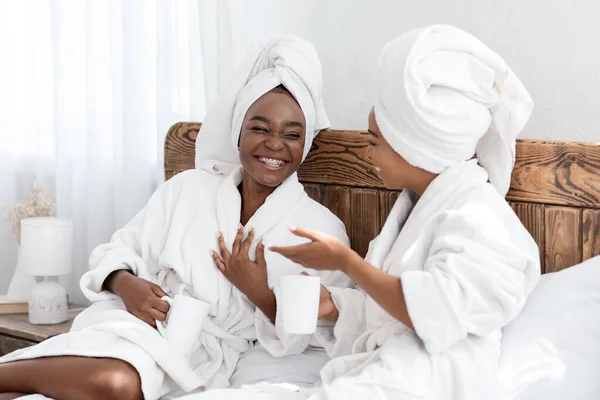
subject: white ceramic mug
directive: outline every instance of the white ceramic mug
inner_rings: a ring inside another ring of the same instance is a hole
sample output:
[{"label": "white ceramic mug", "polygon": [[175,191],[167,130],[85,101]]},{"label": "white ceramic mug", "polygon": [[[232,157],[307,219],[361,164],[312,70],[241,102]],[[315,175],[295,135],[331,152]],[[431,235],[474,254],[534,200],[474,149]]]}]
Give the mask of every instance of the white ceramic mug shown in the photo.
[{"label": "white ceramic mug", "polygon": [[316,276],[295,275],[281,277],[280,282],[280,296],[282,303],[282,307],[284,332],[290,334],[313,334],[316,330],[320,297],[320,277]]},{"label": "white ceramic mug", "polygon": [[210,305],[203,301],[187,296],[181,295],[177,295],[173,298],[166,296],[162,297],[161,300],[167,301],[170,306],[166,321],[156,321],[158,330],[163,337],[175,348],[179,349],[186,357],[190,357],[196,346],[206,318],[210,309]]}]

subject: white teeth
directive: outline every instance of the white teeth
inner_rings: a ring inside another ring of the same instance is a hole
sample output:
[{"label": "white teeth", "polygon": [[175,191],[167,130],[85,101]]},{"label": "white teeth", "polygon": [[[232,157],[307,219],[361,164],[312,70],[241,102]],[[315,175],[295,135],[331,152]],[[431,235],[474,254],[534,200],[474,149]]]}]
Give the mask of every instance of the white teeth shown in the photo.
[{"label": "white teeth", "polygon": [[284,161],[280,160],[272,159],[270,158],[260,157],[259,160],[264,163],[270,166],[275,167],[283,166],[285,163]]}]

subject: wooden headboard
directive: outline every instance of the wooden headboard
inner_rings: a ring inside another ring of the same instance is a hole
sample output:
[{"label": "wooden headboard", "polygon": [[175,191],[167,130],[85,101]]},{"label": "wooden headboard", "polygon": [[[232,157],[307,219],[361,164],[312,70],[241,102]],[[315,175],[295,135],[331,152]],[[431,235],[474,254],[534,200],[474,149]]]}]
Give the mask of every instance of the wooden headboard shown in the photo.
[{"label": "wooden headboard", "polygon": [[[539,245],[543,272],[558,271],[600,254],[600,144],[520,140],[517,144],[517,155],[510,190],[506,198]],[[363,132],[356,131],[324,130],[315,140],[311,151],[299,171],[299,177],[309,195],[327,207],[339,217],[346,225],[353,249],[362,255],[366,253],[369,243],[379,232],[399,192],[386,190],[371,169],[366,154],[368,140]],[[165,180],[178,173],[194,167],[195,141],[200,127],[200,123],[177,123],[171,127],[165,140]]]}]

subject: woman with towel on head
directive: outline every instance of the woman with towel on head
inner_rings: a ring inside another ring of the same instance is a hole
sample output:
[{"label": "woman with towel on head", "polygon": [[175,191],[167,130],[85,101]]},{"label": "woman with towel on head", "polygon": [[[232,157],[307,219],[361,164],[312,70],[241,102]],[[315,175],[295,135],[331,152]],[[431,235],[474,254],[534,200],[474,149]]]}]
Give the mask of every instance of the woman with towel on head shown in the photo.
[{"label": "woman with towel on head", "polygon": [[[348,242],[343,223],[328,210],[308,197],[297,178],[296,172],[309,151],[314,136],[329,124],[321,99],[322,83],[320,62],[313,45],[289,34],[278,38],[268,44],[243,67],[212,105],[196,141],[196,169],[180,173],[159,188],[142,211],[124,228],[116,232],[109,244],[100,246],[90,255],[91,270],[81,278],[81,289],[93,304],[76,318],[70,333],[53,338],[33,347],[16,351],[0,359],[0,398],[15,398],[20,393],[38,393],[57,399],[156,399],[168,393],[193,391],[198,388],[221,388],[260,381],[292,382],[302,386],[313,386],[319,378],[319,370],[330,359],[315,335],[287,335],[283,333],[277,299],[279,277],[300,274],[302,267],[277,254],[264,252],[265,243],[275,242],[293,245],[307,241],[288,232],[287,226],[300,224],[328,233],[347,246]],[[165,321],[169,306],[162,296],[188,295],[208,304],[210,309],[194,351],[189,359],[172,348],[156,329],[156,321]],[[344,273],[326,271],[320,276],[327,285],[348,287],[352,284]],[[333,305],[331,301],[323,303],[321,315],[328,314]],[[316,328],[323,336],[332,329],[331,325]]]},{"label": "woman with towel on head", "polygon": [[328,288],[336,308],[333,312],[335,342],[329,350],[336,357],[320,372],[325,386],[310,399],[493,399],[498,397],[497,366],[503,327],[520,312],[540,276],[539,252],[534,241],[505,200],[515,159],[515,141],[532,112],[532,99],[517,77],[499,56],[470,34],[450,26],[431,26],[404,34],[384,46],[379,60],[376,101],[369,117],[370,148],[368,153],[380,178],[388,188],[402,191],[378,237],[371,242],[367,256],[363,259],[331,235],[304,228],[290,228],[297,236],[312,240],[308,244],[270,248],[293,261],[312,269],[342,271],[355,281],[359,288]]}]

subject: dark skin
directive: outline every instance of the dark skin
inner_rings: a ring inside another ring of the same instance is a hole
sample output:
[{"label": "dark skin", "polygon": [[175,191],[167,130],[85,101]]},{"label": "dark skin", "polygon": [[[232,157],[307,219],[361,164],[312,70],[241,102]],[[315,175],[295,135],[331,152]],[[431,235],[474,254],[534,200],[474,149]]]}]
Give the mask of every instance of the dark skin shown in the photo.
[{"label": "dark skin", "polygon": [[[294,98],[290,94],[280,91],[271,91],[262,96],[248,109],[243,122],[239,142],[239,148],[240,160],[244,170],[241,186],[242,207],[240,224],[245,225],[273,191],[290,176],[299,169],[303,156],[305,137],[305,121],[304,114]],[[271,167],[260,161],[261,157],[283,161],[283,166]]]},{"label": "dark skin", "polygon": [[5,400],[16,398],[25,394],[38,393],[57,400],[78,400],[82,399],[99,400],[109,399],[142,400],[141,383],[138,373],[133,367],[124,361],[105,358],[96,358],[61,356],[19,361],[0,365],[0,399]]},{"label": "dark skin", "polygon": [[128,312],[147,323],[156,329],[156,321],[162,321],[166,320],[166,316],[169,309],[169,304],[160,298],[167,295],[160,286],[136,276],[127,270],[121,270],[113,273],[106,278],[104,285],[105,289],[109,290],[119,296],[123,301]]},{"label": "dark skin", "polygon": [[[280,91],[273,91],[264,95],[251,106],[245,117],[240,138],[240,157],[244,170],[240,191],[242,200],[241,223],[245,225],[276,187],[299,168],[304,148],[305,120],[302,111],[291,95]],[[141,400],[143,397],[139,375],[133,367],[124,361],[104,358],[70,357],[60,356],[0,364],[0,400],[12,399],[27,393],[39,393],[58,400],[109,399]],[[252,235],[244,241],[240,235],[230,254],[226,248],[221,248],[221,257],[213,251],[218,268],[227,278],[270,318],[274,321],[276,307],[275,298],[267,284],[263,245],[259,242],[256,252],[257,262],[249,261],[248,252],[252,239]],[[156,326],[155,320],[164,321],[169,308],[168,303],[160,299],[165,293],[159,286],[138,277],[126,270],[113,272],[104,282],[104,288],[120,296],[129,312],[152,326]],[[271,168],[260,161],[260,157],[284,161]]]},{"label": "dark skin", "polygon": [[[242,181],[239,187],[242,203],[240,223],[245,226],[274,189],[297,170],[301,164],[304,147],[305,131],[305,121],[304,114],[294,98],[286,91],[274,90],[260,97],[248,110],[243,121],[239,141],[240,160],[244,169]],[[225,247],[221,246],[221,272],[241,291],[270,318],[274,321],[276,307],[274,295],[268,287],[266,277],[266,264],[253,262],[249,259],[247,240],[242,243],[238,234],[239,241],[230,254]],[[128,311],[155,328],[156,320],[165,321],[169,307],[168,303],[160,298],[166,295],[160,286],[137,277],[124,269],[111,274],[105,282],[105,288],[121,297]],[[261,158],[283,161],[283,166],[272,167],[260,162]],[[257,257],[264,253],[264,248],[261,243],[257,248]],[[243,246],[246,252],[239,252]],[[213,258],[219,256],[213,252]]]},{"label": "dark skin", "polygon": [[[337,238],[317,232],[291,227],[291,231],[298,236],[311,240],[311,242],[295,246],[277,247],[271,247],[270,250],[276,252],[305,267],[318,270],[339,270],[345,273],[385,310],[391,315],[408,327],[414,328],[406,305],[400,278],[389,274],[372,266],[355,252],[342,244]],[[411,165],[392,149],[380,132],[373,109],[369,116],[369,125],[370,143],[368,154],[375,166],[375,171],[388,189],[409,189],[415,192],[420,197],[437,175]]]},{"label": "dark skin", "polygon": [[[256,101],[247,111],[242,128],[239,145],[240,158],[244,171],[241,187],[242,206],[241,215],[241,226],[238,231],[230,253],[221,234],[219,236],[219,253],[212,251],[212,255],[216,265],[232,284],[237,288],[274,323],[276,315],[276,301],[275,296],[268,286],[267,268],[262,240],[257,243],[255,254],[256,262],[249,258],[250,247],[254,239],[254,233],[251,229],[244,240],[244,227],[266,199],[284,180],[297,171],[301,163],[304,149],[305,133],[305,120],[301,108],[289,94],[275,91],[266,94]],[[328,292],[322,288],[323,297],[320,316],[325,317],[335,308]],[[283,165],[273,168],[260,161],[264,157],[283,161]]]},{"label": "dark skin", "polygon": [[[242,202],[240,225],[230,253],[227,248],[223,235],[219,234],[219,253],[211,251],[215,264],[228,280],[267,316],[272,322],[276,318],[276,299],[268,284],[267,268],[262,240],[257,244],[255,254],[256,261],[252,261],[249,256],[250,248],[254,239],[254,233],[252,229],[244,240],[244,226],[264,203],[267,197],[284,181],[298,169],[302,161],[305,137],[305,121],[304,114],[294,98],[290,94],[280,91],[271,91],[262,96],[248,109],[242,125],[239,142],[240,160],[244,170],[240,190]],[[277,160],[278,165],[274,166],[264,163],[264,159]]]}]

